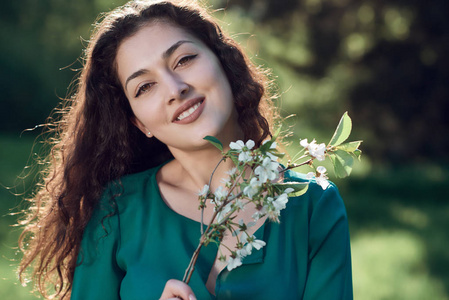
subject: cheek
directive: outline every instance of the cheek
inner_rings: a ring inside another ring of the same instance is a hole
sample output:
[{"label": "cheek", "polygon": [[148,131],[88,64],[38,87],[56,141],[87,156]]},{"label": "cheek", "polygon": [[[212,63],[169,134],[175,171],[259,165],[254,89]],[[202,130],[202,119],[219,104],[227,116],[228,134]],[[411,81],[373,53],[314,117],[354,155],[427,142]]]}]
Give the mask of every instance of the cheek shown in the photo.
[{"label": "cheek", "polygon": [[136,118],[143,123],[146,127],[150,127],[154,122],[156,122],[161,115],[160,113],[157,113],[157,108],[153,101],[136,101],[132,103],[130,103],[130,105],[132,110]]},{"label": "cheek", "polygon": [[224,71],[220,65],[211,64],[201,73],[202,75],[204,86],[211,89],[216,95],[225,102],[221,104],[225,106],[233,105],[233,96],[231,87],[226,75]]},{"label": "cheek", "polygon": [[219,85],[221,89],[230,89],[230,85],[225,73],[223,69],[219,65],[214,67],[210,69],[211,74],[210,78],[214,78],[211,80],[213,80]]},{"label": "cheek", "polygon": [[225,73],[221,66],[220,62],[216,57],[211,54],[206,58],[202,62],[194,72],[196,78],[202,82],[204,86],[214,87],[222,89],[225,89],[229,87],[229,83]]}]

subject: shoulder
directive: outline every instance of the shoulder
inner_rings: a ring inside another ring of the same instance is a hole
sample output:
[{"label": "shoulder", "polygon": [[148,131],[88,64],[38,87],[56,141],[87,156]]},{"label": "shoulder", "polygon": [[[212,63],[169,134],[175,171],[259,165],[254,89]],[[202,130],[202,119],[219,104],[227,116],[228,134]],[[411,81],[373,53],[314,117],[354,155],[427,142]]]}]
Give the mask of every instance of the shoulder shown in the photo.
[{"label": "shoulder", "polygon": [[123,192],[128,192],[125,190],[129,189],[133,189],[134,187],[138,187],[147,182],[155,178],[156,174],[163,165],[159,165],[159,166],[148,169],[144,171],[123,176],[118,181],[114,181],[111,185],[116,185],[118,184],[123,186]]},{"label": "shoulder", "polygon": [[333,246],[342,245],[342,242],[348,238],[348,221],[346,209],[343,201],[335,184],[330,182],[329,186],[325,189],[318,185],[314,179],[308,180],[305,175],[294,172],[289,172],[285,176],[287,180],[293,181],[308,182],[308,191],[299,197],[290,197],[287,206],[285,215],[290,222],[297,233],[308,237],[308,242],[311,248],[312,253],[316,253],[320,248],[321,244],[328,238],[333,241]]},{"label": "shoulder", "polygon": [[114,199],[121,199],[130,195],[137,193],[147,186],[151,182],[155,180],[156,174],[163,165],[163,164],[156,167],[151,168],[141,172],[126,175],[116,180],[109,182],[105,188],[100,202],[104,203],[109,202]]},{"label": "shoulder", "polygon": [[143,193],[145,189],[152,185],[152,182],[156,180],[155,178],[156,174],[162,165],[140,172],[126,175],[116,180],[109,182],[106,186],[97,204],[93,217],[101,218],[107,215],[113,215],[117,213],[117,210],[121,210],[122,204],[132,201],[139,198],[138,195]]},{"label": "shoulder", "polygon": [[123,212],[125,207],[134,204],[138,205],[137,201],[143,197],[139,197],[149,185],[154,178],[155,181],[155,175],[162,165],[140,172],[126,175],[107,184],[102,195],[96,205],[91,216],[88,227],[104,227],[105,230],[109,229],[114,230],[114,227],[117,227],[120,219],[120,214]]}]

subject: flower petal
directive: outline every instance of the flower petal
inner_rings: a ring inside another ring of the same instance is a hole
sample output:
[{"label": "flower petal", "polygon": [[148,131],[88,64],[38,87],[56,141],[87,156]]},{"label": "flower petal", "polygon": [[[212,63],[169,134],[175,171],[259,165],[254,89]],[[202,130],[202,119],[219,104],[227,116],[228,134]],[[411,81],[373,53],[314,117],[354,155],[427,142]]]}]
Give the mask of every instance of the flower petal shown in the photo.
[{"label": "flower petal", "polygon": [[240,150],[242,149],[244,145],[243,141],[239,140],[235,142],[231,142],[229,146],[230,146],[231,149],[236,150]]},{"label": "flower petal", "polygon": [[300,145],[305,148],[307,148],[309,144],[308,141],[308,139],[304,139],[300,141]]},{"label": "flower petal", "polygon": [[321,174],[327,173],[325,172],[327,171],[326,168],[324,166],[320,166],[318,167],[317,168],[317,172]]}]

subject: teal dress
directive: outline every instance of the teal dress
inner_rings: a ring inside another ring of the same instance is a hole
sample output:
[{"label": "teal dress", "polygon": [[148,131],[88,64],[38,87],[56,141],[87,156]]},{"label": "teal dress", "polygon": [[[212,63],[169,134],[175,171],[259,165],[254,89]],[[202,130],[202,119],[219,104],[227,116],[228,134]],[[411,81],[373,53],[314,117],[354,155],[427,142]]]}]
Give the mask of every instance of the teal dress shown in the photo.
[{"label": "teal dress", "polygon": [[[195,270],[189,284],[199,300],[215,299],[224,300],[254,299],[263,300],[283,299],[326,300],[352,299],[352,283],[350,246],[346,210],[336,187],[332,183],[325,191],[312,180],[306,193],[300,197],[290,198],[286,208],[281,212],[280,223],[265,222],[255,233],[256,238],[266,241],[266,246],[244,258],[243,265],[231,271],[223,269],[216,280],[215,296],[210,294],[205,286],[217,253],[217,246],[211,245],[202,248]],[[106,199],[119,190],[113,185],[108,189],[85,230],[74,278],[71,299],[78,300],[118,299],[129,300],[158,300],[168,279],[181,279],[200,238],[200,224],[173,211],[162,200],[156,179],[160,166],[141,173],[133,174],[122,178],[123,192],[115,199],[117,212],[106,218],[113,210]],[[285,181],[306,181],[302,175],[288,170],[285,175]]]}]

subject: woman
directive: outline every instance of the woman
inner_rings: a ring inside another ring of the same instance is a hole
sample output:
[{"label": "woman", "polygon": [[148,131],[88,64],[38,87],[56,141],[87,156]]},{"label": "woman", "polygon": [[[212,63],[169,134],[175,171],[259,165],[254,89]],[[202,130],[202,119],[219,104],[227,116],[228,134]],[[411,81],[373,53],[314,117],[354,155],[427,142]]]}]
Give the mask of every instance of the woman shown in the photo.
[{"label": "woman", "polygon": [[[267,223],[263,217],[249,231],[266,242],[267,247],[245,258],[242,266],[230,272],[225,269],[226,265],[217,259],[217,248],[213,246],[203,247],[189,286],[180,281],[200,236],[199,227],[198,192],[207,182],[222,154],[202,138],[208,135],[217,137],[225,146],[236,140],[254,140],[258,146],[269,137],[274,114],[265,91],[267,81],[263,73],[252,65],[235,42],[224,34],[203,8],[191,1],[135,1],[114,10],[99,23],[87,49],[85,64],[79,80],[78,88],[58,129],[59,141],[53,148],[51,161],[44,184],[32,199],[34,206],[21,240],[24,253],[20,273],[33,264],[34,277],[41,292],[46,295],[49,282],[55,286],[57,297],[77,299],[244,299],[352,299],[349,239],[345,209],[334,185],[324,191],[312,182],[306,195],[291,199],[278,224]],[[210,189],[215,190],[232,167],[232,161],[219,166]],[[257,208],[248,206],[238,217],[248,221]],[[235,242],[233,235],[226,235],[220,247],[222,252]],[[305,180],[295,173],[287,172],[284,181]],[[205,207],[204,216],[206,221],[212,217],[213,207]]]}]

